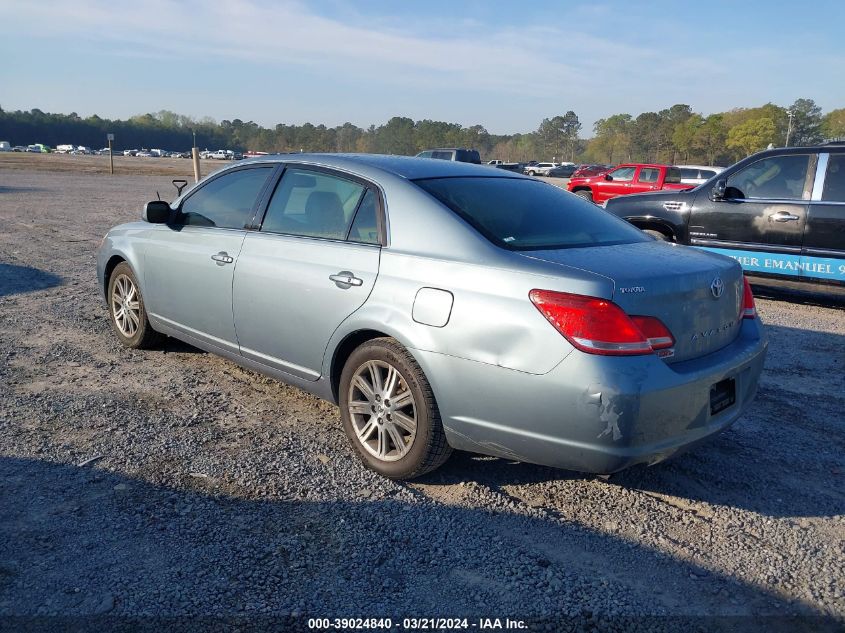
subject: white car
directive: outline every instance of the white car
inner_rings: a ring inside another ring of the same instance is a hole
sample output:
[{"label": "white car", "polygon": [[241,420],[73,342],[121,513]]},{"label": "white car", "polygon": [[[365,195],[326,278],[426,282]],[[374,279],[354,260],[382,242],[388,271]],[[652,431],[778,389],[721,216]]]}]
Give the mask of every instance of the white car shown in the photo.
[{"label": "white car", "polygon": [[543,162],[528,166],[524,170],[524,174],[531,176],[548,176],[549,171],[554,168],[559,166],[559,164],[554,162]]},{"label": "white car", "polygon": [[705,182],[725,169],[724,167],[716,166],[684,165],[677,165],[681,172],[681,184],[693,184],[698,185]]}]

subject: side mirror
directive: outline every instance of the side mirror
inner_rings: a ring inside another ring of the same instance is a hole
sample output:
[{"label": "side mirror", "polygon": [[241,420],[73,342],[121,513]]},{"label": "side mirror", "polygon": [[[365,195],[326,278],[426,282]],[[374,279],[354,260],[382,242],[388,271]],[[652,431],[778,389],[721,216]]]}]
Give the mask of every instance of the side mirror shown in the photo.
[{"label": "side mirror", "polygon": [[715,200],[724,200],[727,188],[726,179],[719,179],[716,183],[712,190],[712,198]]},{"label": "side mirror", "polygon": [[168,202],[157,200],[148,202],[145,206],[143,214],[143,220],[150,223],[159,224],[164,224],[169,221],[171,213],[171,208]]},{"label": "side mirror", "polygon": [[604,176],[604,179],[607,181],[613,181],[613,177],[608,173],[607,172]]}]

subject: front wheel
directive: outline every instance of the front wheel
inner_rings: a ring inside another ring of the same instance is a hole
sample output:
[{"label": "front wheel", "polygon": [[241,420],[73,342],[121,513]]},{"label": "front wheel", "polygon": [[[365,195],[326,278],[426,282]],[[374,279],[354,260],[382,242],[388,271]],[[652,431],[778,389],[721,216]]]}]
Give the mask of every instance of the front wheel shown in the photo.
[{"label": "front wheel", "polygon": [[643,233],[644,232],[658,240],[663,241],[672,241],[670,237],[660,231],[651,229],[643,229]]},{"label": "front wheel", "polygon": [[108,298],[110,322],[113,330],[121,344],[130,348],[146,349],[154,346],[162,340],[162,335],[152,329],[148,319],[143,300],[136,277],[131,268],[126,262],[121,262],[114,269],[110,277],[107,294]]},{"label": "front wheel", "polygon": [[444,463],[451,454],[451,448],[446,441],[437,405],[429,383],[416,361],[398,342],[391,338],[378,338],[364,343],[351,354],[344,367],[340,380],[339,401],[344,430],[366,466],[384,476],[394,479],[410,479],[434,470]]}]

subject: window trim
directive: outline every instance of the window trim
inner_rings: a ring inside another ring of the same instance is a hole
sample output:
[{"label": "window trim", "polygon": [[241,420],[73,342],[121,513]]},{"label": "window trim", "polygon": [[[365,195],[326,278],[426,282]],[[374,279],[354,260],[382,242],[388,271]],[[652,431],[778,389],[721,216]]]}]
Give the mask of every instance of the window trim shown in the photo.
[{"label": "window trim", "polygon": [[[280,235],[308,239],[346,243],[379,248],[388,246],[388,229],[386,205],[383,189],[377,184],[363,177],[339,169],[306,163],[294,162],[279,162],[280,166],[274,174],[265,191],[251,227],[255,231],[268,235]],[[376,218],[379,237],[378,243],[372,244],[348,240],[349,231],[363,199],[363,193],[359,200],[346,235],[345,239],[311,236],[262,230],[271,199],[288,169],[302,169],[354,182],[362,186],[366,189],[372,189],[376,195]]]},{"label": "window trim", "polygon": [[[273,165],[269,163],[253,163],[246,165],[239,165],[231,168],[225,169],[203,181],[201,185],[195,188],[180,201],[178,206],[172,209],[167,225],[172,227],[187,228],[193,227],[198,228],[243,231],[250,230],[254,222],[256,211],[264,198],[269,184],[273,181],[276,171]],[[242,228],[211,226],[203,226],[186,224],[176,221],[182,213],[182,208],[186,202],[213,182],[232,173],[261,168],[266,169],[270,168],[265,181],[258,193],[245,223]]]}]

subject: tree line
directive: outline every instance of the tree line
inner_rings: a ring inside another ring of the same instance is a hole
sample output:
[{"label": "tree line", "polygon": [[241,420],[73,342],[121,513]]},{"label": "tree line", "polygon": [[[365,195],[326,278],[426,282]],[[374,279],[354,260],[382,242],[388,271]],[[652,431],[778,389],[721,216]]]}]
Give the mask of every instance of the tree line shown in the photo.
[{"label": "tree line", "polygon": [[184,151],[192,146],[194,134],[199,148],[273,152],[355,152],[412,155],[434,147],[468,147],[478,149],[485,160],[496,158],[509,161],[546,160],[607,163],[638,162],[729,164],[770,145],[789,146],[814,144],[825,139],[845,137],[845,107],[824,114],[812,99],[799,99],[787,108],[770,103],[754,108],[739,108],[706,116],[692,111],[691,106],[679,103],[658,112],[644,112],[635,117],[623,112],[596,121],[591,138],[581,138],[582,125],[574,110],[542,120],[536,131],[507,135],[490,134],[483,125],[462,126],[456,123],[395,117],[381,125],[362,128],[348,122],[336,127],[306,123],[301,125],[279,124],[271,128],[238,119],[218,121],[207,117],[198,119],[164,110],[132,117],[126,120],[110,120],[95,115],[84,118],[76,114],[50,114],[37,109],[26,111],[0,111],[0,139],[16,144],[42,143],[52,147],[67,143],[97,148],[104,145],[107,133],[115,134],[115,148],[158,148]]}]

